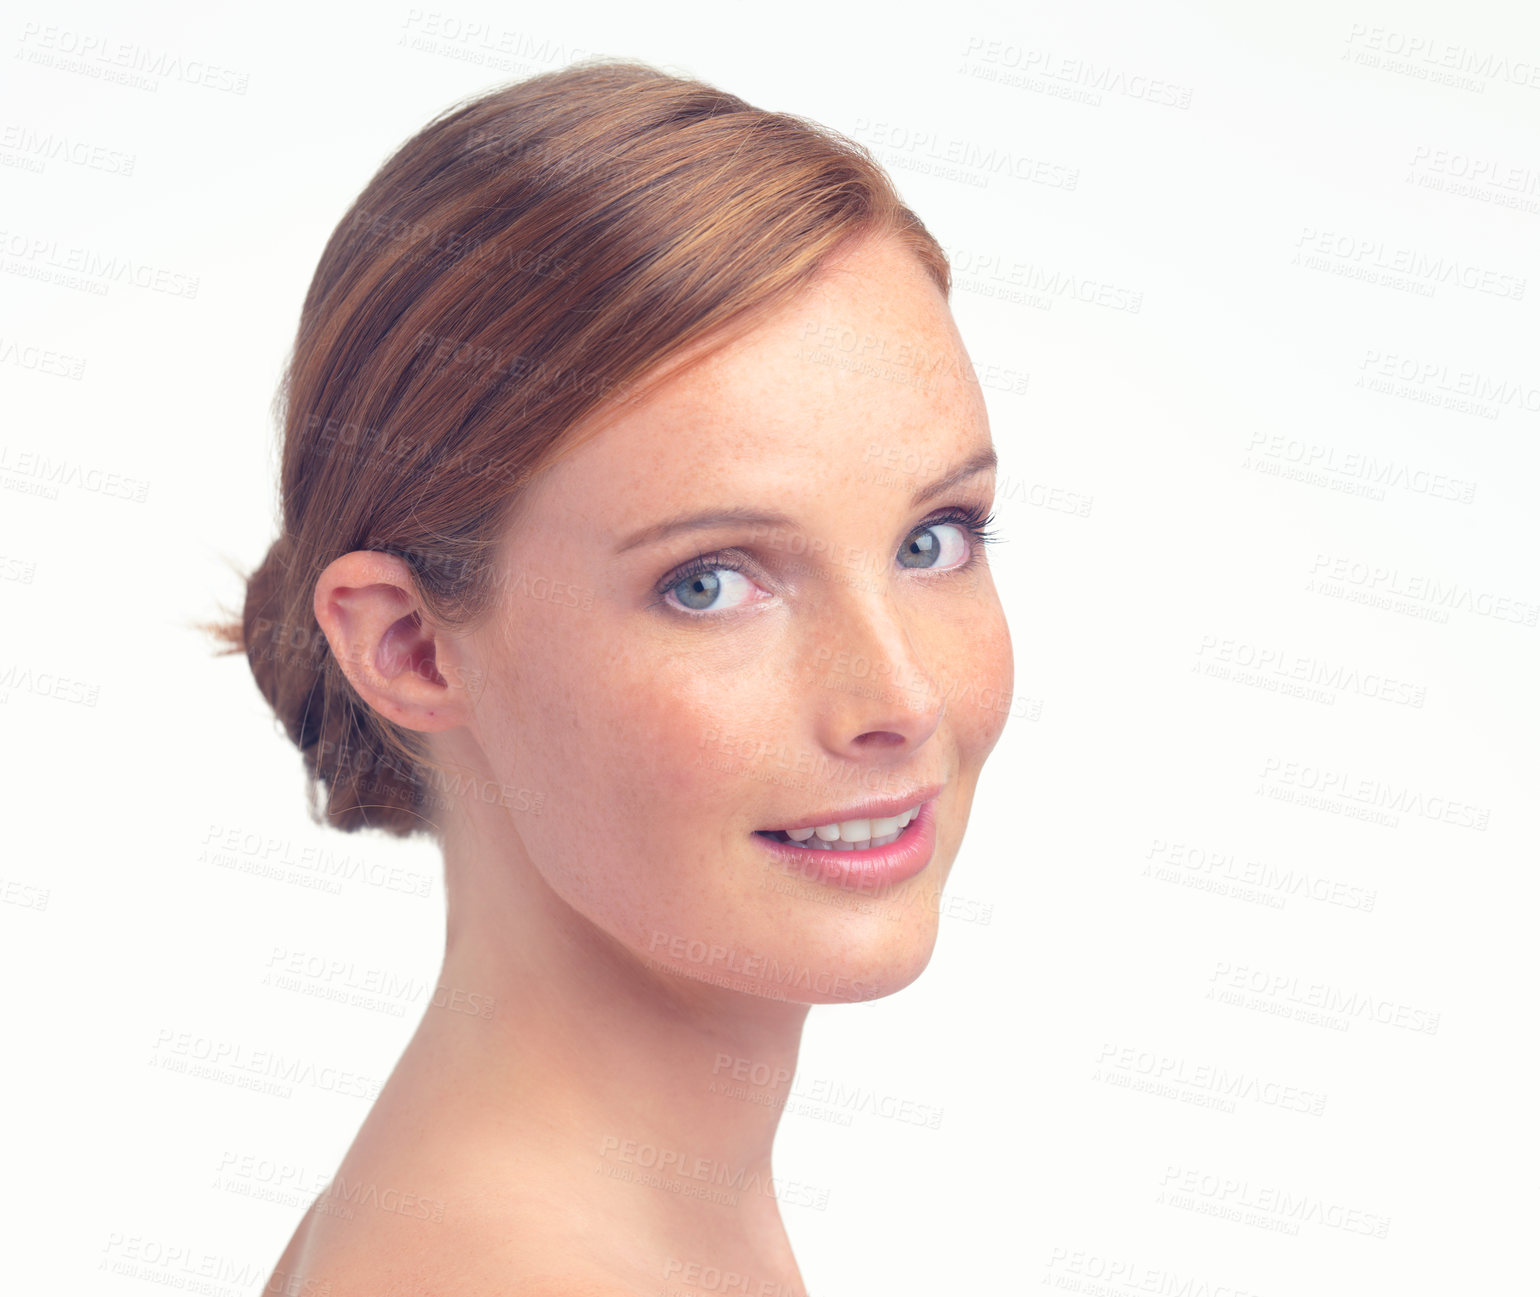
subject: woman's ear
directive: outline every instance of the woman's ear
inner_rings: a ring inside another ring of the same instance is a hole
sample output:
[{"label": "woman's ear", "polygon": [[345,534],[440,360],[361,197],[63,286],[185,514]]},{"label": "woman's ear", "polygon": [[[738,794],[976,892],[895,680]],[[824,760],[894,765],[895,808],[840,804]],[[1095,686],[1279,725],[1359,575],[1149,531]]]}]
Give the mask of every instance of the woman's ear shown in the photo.
[{"label": "woman's ear", "polygon": [[345,675],[363,700],[381,716],[408,729],[426,732],[443,731],[471,720],[481,676],[460,661],[468,642],[431,623],[418,595],[409,566],[399,556],[377,551],[353,551],[332,561],[318,580],[313,601],[314,615]]}]

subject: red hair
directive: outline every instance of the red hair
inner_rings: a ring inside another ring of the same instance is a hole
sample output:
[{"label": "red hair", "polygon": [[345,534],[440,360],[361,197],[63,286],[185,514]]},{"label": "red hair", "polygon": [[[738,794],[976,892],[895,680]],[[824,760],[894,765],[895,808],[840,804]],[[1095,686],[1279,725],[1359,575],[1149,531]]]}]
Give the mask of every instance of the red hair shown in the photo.
[{"label": "red hair", "polygon": [[759,109],[714,87],[626,61],[580,64],[499,89],[446,111],[399,148],[364,189],[329,239],[307,293],[280,397],[282,533],[247,583],[243,617],[211,627],[228,652],[245,651],[258,685],[306,761],[313,817],[343,830],[374,826],[402,836],[433,828],[434,770],[423,735],[391,723],[362,701],[338,665],[312,613],[316,582],[331,560],[356,549],[392,552],[409,564],[426,612],[444,625],[466,628],[492,609],[498,585],[488,560],[526,483],[573,446],[578,423],[640,393],[662,364],[691,350],[698,359],[792,298],[846,247],[873,234],[896,237],[919,258],[945,296],[951,287],[947,257],[864,147],[802,118]]}]

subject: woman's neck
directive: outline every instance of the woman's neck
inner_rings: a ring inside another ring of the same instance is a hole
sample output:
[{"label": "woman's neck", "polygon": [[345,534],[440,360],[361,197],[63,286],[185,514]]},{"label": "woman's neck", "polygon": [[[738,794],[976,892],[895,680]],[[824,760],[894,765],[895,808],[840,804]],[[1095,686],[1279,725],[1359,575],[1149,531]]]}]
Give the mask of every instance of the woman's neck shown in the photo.
[{"label": "woman's neck", "polygon": [[370,1118],[371,1138],[388,1141],[422,1138],[451,1157],[488,1203],[506,1191],[511,1211],[531,1192],[576,1220],[601,1220],[606,1228],[589,1240],[617,1250],[609,1261],[648,1282],[664,1279],[683,1293],[693,1265],[748,1276],[749,1291],[792,1297],[802,1291],[780,1214],[781,1199],[816,1206],[821,1196],[810,1186],[772,1181],[771,1153],[781,1111],[790,1090],[808,1005],[749,994],[653,966],[558,897],[524,856],[516,838],[495,838],[484,824],[444,836],[449,912],[444,966],[433,1002]]}]

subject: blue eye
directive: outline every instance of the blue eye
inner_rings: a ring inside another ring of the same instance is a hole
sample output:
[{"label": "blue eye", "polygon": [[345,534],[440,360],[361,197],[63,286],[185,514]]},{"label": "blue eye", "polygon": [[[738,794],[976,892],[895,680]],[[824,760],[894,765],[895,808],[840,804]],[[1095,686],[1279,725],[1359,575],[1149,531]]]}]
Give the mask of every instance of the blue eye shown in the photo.
[{"label": "blue eye", "polygon": [[[732,595],[750,590],[753,586],[744,575],[735,568],[714,564],[708,555],[694,561],[683,577],[670,586],[666,593],[673,593],[684,607],[695,612],[716,612],[740,605],[732,602]],[[725,594],[726,598],[721,604],[717,600]]]},{"label": "blue eye", "polygon": [[[915,529],[899,553],[900,564],[914,569],[951,568],[968,559],[970,555],[963,528],[956,524],[939,521]],[[937,537],[948,531],[954,534],[949,544],[944,540],[938,541]]]},{"label": "blue eye", "polygon": [[[954,572],[970,569],[983,558],[984,547],[998,538],[989,528],[995,519],[978,507],[954,508],[912,530],[897,555],[901,567],[917,571]],[[759,601],[752,596],[759,587],[744,571],[737,556],[740,551],[727,550],[699,556],[668,576],[657,591],[658,601],[680,612],[705,615],[725,613]]]}]

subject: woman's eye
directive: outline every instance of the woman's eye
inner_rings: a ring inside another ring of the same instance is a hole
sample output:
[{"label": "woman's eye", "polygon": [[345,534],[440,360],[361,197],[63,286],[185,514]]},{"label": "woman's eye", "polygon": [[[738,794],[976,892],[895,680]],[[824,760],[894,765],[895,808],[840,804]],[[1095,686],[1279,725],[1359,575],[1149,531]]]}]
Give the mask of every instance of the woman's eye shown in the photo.
[{"label": "woman's eye", "polygon": [[898,555],[901,565],[913,568],[950,568],[967,560],[969,552],[964,528],[954,524],[937,522],[919,527],[912,533]]},{"label": "woman's eye", "polygon": [[[700,555],[669,585],[660,589],[659,600],[686,613],[711,614],[727,612],[770,597],[725,554]],[[897,554],[900,564],[912,570],[948,571],[968,566],[982,546],[994,537],[987,527],[990,518],[979,521],[969,518],[957,522],[941,519],[915,528]]]},{"label": "woman's eye", "polygon": [[753,583],[735,569],[724,567],[714,567],[689,576],[670,587],[670,591],[686,610],[695,612],[722,611],[748,601],[744,596],[754,589]]}]

